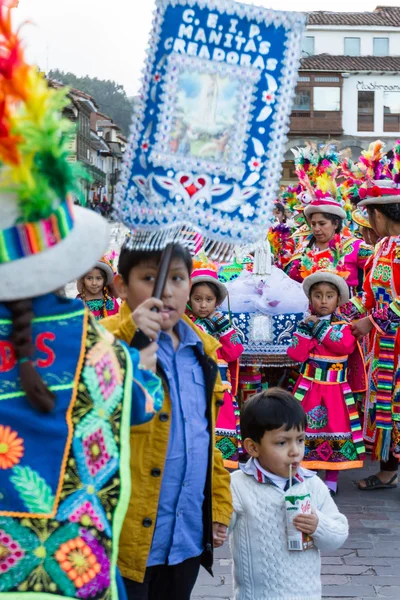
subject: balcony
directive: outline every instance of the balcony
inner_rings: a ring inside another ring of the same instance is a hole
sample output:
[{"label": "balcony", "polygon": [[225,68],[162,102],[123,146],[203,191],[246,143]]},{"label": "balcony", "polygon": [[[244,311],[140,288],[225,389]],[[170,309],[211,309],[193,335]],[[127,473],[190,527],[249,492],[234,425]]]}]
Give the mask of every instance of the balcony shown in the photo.
[{"label": "balcony", "polygon": [[311,112],[305,111],[295,111],[291,113],[290,122],[290,128],[289,135],[309,135],[313,134],[334,135],[340,135],[343,133],[342,120],[342,111],[315,111]]}]

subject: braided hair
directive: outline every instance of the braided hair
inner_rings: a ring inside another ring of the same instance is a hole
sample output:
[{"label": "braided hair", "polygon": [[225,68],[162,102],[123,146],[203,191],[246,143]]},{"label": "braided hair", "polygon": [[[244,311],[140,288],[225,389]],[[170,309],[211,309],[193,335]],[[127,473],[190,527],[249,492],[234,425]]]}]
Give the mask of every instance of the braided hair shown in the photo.
[{"label": "braided hair", "polygon": [[56,396],[50,390],[44,382],[35,367],[33,360],[35,351],[35,347],[32,340],[32,320],[34,316],[32,304],[32,299],[26,299],[9,302],[7,304],[12,316],[12,328],[11,341],[14,347],[18,364],[21,386],[28,400],[34,408],[41,412],[48,413],[54,409]]}]

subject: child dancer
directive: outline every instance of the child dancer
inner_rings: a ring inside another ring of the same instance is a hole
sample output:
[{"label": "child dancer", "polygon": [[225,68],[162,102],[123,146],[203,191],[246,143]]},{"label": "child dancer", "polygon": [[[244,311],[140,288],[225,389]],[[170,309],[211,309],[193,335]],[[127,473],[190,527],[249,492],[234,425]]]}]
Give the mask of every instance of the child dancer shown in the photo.
[{"label": "child dancer", "polygon": [[81,298],[85,304],[92,313],[97,321],[98,320],[117,314],[119,310],[119,305],[114,295],[113,288],[114,272],[110,258],[105,255],[101,260],[96,263],[95,267],[79,280],[77,285],[79,293],[78,298]]},{"label": "child dancer", "polygon": [[238,468],[239,453],[242,452],[239,422],[240,418],[239,408],[235,398],[238,384],[238,359],[244,350],[238,334],[227,318],[220,312],[216,311],[217,307],[221,305],[228,293],[224,284],[220,282],[218,278],[216,265],[208,261],[206,257],[194,260],[194,269],[192,273],[192,285],[187,313],[190,319],[198,326],[218,340],[221,346],[217,351],[219,368],[225,388],[224,402],[220,409],[216,423],[216,444],[223,456],[225,468]]},{"label": "child dancer", "polygon": [[[254,396],[246,402],[242,410],[241,425],[244,446],[251,458],[242,468],[231,475],[231,483],[234,511],[229,530],[233,560],[234,600],[321,600],[321,564],[320,551],[330,551],[338,549],[345,541],[348,535],[348,525],[346,517],[339,512],[325,485],[314,472],[299,467],[304,454],[306,416],[301,406],[289,392],[275,387]],[[310,494],[311,514],[299,514],[292,520],[296,529],[311,536],[314,546],[306,551],[289,551],[286,522],[285,495],[291,486],[290,495],[303,496]],[[288,480],[292,469],[292,481]]]},{"label": "child dancer", "polygon": [[307,416],[305,462],[310,469],[326,469],[326,483],[332,494],[336,494],[339,470],[362,467],[365,450],[359,418],[353,394],[365,390],[365,371],[360,349],[352,332],[350,324],[337,315],[337,307],[349,301],[349,289],[342,275],[346,274],[337,263],[335,268],[318,270],[304,279],[303,288],[310,301],[312,315],[305,319],[298,327],[287,353],[295,361],[302,363],[300,375],[294,390],[294,397],[301,401]]}]

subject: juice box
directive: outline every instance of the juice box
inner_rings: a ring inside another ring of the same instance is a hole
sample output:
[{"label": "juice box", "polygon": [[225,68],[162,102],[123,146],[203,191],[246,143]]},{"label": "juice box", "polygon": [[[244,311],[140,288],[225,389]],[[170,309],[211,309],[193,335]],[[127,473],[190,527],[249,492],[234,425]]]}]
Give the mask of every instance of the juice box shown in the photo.
[{"label": "juice box", "polygon": [[285,495],[286,515],[287,524],[288,548],[291,551],[300,551],[307,550],[314,547],[314,542],[310,536],[297,530],[293,523],[293,519],[299,514],[311,514],[311,497],[309,493],[301,496],[290,494]]}]

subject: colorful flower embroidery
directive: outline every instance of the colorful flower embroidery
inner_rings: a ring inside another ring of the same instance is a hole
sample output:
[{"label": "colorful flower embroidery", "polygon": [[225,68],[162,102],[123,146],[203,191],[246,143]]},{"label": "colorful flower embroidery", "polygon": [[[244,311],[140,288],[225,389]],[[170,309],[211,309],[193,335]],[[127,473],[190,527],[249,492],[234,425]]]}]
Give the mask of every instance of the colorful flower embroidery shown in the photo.
[{"label": "colorful flower embroidery", "polygon": [[326,427],[328,423],[328,413],[327,408],[322,405],[318,405],[308,412],[307,417],[307,423],[309,428],[315,430],[322,429]]},{"label": "colorful flower embroidery", "polygon": [[340,326],[333,326],[330,332],[329,336],[331,340],[332,341],[336,342],[341,340],[343,336],[343,333]]},{"label": "colorful flower embroidery", "polygon": [[331,365],[331,367],[330,367],[332,370],[339,371],[343,370],[343,364],[339,363],[334,363],[336,364]]},{"label": "colorful flower embroidery", "polygon": [[7,426],[0,425],[0,469],[9,469],[19,463],[24,453],[24,449],[23,440],[18,437],[18,433]]},{"label": "colorful flower embroidery", "polygon": [[93,476],[97,474],[102,467],[110,460],[110,456],[107,450],[102,430],[100,428],[83,440],[83,445],[88,467],[91,475]]},{"label": "colorful flower embroidery", "polygon": [[55,553],[55,557],[61,568],[73,582],[77,588],[81,588],[86,584],[93,580],[100,571],[101,567],[90,548],[81,537],[77,537],[66,542],[60,546],[59,550]]},{"label": "colorful flower embroidery", "polygon": [[0,575],[5,573],[15,566],[21,561],[25,554],[24,550],[21,548],[20,544],[16,541],[9,535],[5,531],[0,529]]}]

